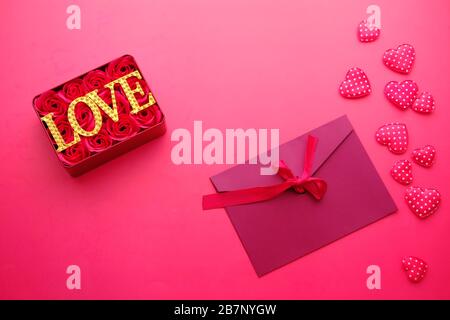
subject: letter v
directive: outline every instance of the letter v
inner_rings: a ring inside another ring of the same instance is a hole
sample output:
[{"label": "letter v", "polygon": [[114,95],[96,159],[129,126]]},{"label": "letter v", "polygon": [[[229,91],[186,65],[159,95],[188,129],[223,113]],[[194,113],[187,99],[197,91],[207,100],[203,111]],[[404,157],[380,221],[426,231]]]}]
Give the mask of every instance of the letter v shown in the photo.
[{"label": "letter v", "polygon": [[[87,96],[94,101],[97,106],[102,110],[115,122],[119,121],[118,112],[116,98],[115,93],[113,85],[112,87],[108,87],[111,91],[111,95],[112,107],[111,107],[102,99],[98,96],[98,89],[88,93]],[[106,87],[109,85],[104,86]]]}]

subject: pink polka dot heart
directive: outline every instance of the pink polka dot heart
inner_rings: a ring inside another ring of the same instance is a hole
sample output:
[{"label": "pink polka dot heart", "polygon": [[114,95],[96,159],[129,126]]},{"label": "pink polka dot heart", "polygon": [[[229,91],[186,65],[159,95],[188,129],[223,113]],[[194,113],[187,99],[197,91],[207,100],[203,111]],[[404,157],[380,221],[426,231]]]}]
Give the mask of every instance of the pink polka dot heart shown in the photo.
[{"label": "pink polka dot heart", "polygon": [[416,99],[418,92],[418,85],[414,81],[410,80],[406,80],[399,83],[396,81],[391,81],[386,84],[384,91],[385,96],[389,101],[400,109],[405,110],[410,107],[412,107]]},{"label": "pink polka dot heart", "polygon": [[441,196],[439,192],[435,189],[430,188],[414,187],[408,187],[405,194],[405,199],[411,211],[417,216],[422,219],[424,219],[436,212],[439,207],[441,200]]},{"label": "pink polka dot heart", "polygon": [[359,41],[364,42],[371,42],[377,40],[380,35],[380,29],[375,26],[371,27],[370,29],[368,23],[366,20],[362,20],[364,21],[361,21],[358,27],[357,33]]},{"label": "pink polka dot heart", "polygon": [[421,113],[428,114],[434,111],[435,107],[435,103],[434,99],[431,94],[427,92],[423,92],[415,101],[413,105],[410,107],[415,111]]},{"label": "pink polka dot heart", "polygon": [[428,269],[428,266],[426,262],[419,258],[412,256],[408,256],[402,259],[402,264],[404,271],[406,271],[409,280],[415,283],[420,282],[424,277]]},{"label": "pink polka dot heart", "polygon": [[340,84],[339,91],[342,96],[346,98],[358,98],[363,97],[371,93],[371,89],[369,81],[364,71],[359,68],[356,67],[349,69],[346,75],[345,80]]},{"label": "pink polka dot heart", "polygon": [[432,146],[430,145],[426,145],[425,147],[419,148],[414,149],[412,153],[412,158],[415,163],[421,166],[428,168],[432,166],[433,165],[436,153],[436,149]]},{"label": "pink polka dot heart", "polygon": [[413,181],[412,170],[412,163],[408,160],[399,160],[395,162],[393,167],[390,172],[395,181],[399,182],[399,183],[404,185],[408,185]]},{"label": "pink polka dot heart", "polygon": [[391,123],[384,125],[377,130],[375,135],[376,141],[382,145],[386,145],[391,152],[397,154],[402,154],[406,152],[408,145],[408,132],[405,124],[394,122],[396,123]]},{"label": "pink polka dot heart", "polygon": [[415,59],[415,50],[411,45],[407,44],[403,44],[394,49],[390,49],[385,52],[383,56],[383,62],[387,67],[396,72],[406,74],[410,73],[413,64]]}]

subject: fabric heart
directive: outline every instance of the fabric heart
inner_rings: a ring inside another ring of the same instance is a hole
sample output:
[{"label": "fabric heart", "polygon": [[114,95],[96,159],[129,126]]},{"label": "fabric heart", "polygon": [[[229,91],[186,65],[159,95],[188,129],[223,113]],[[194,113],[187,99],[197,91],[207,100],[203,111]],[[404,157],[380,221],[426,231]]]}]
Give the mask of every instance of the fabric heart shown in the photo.
[{"label": "fabric heart", "polygon": [[371,93],[371,89],[369,81],[364,71],[359,68],[356,67],[349,69],[346,75],[345,79],[341,84],[339,88],[340,93],[343,97],[348,98],[359,98],[367,95]]},{"label": "fabric heart", "polygon": [[384,93],[387,99],[396,106],[401,109],[405,110],[410,107],[412,107],[416,99],[418,92],[418,85],[414,81],[410,80],[406,80],[399,83],[396,81],[391,81],[385,85]]},{"label": "fabric heart", "polygon": [[415,59],[415,50],[411,45],[407,44],[403,44],[394,49],[390,49],[385,52],[383,56],[383,62],[387,67],[396,72],[406,74],[410,73],[413,64]]},{"label": "fabric heart", "polygon": [[402,261],[403,268],[406,272],[409,280],[416,283],[421,281],[424,277],[428,269],[428,266],[426,262],[419,258],[413,256],[409,256],[402,259]]},{"label": "fabric heart", "polygon": [[427,145],[422,148],[418,148],[413,150],[412,154],[412,158],[415,163],[419,165],[427,168],[431,167],[434,162],[435,154],[436,154],[436,150],[433,146],[429,145]]},{"label": "fabric heart", "polygon": [[408,187],[405,194],[405,199],[408,205],[412,212],[422,219],[426,218],[433,214],[439,207],[441,201],[441,197],[440,193],[436,189],[417,187]]},{"label": "fabric heart", "polygon": [[411,107],[414,111],[427,114],[433,112],[435,108],[435,103],[434,99],[431,94],[427,92],[423,92],[415,101],[413,105]]},{"label": "fabric heart", "polygon": [[380,29],[375,26],[371,27],[370,29],[368,23],[366,20],[362,20],[364,21],[361,21],[358,27],[358,31],[357,33],[359,41],[364,42],[371,42],[377,40],[380,35]]},{"label": "fabric heart", "polygon": [[395,122],[396,123],[391,123],[384,125],[377,130],[375,136],[377,142],[383,145],[387,145],[389,151],[396,154],[402,154],[407,151],[408,143],[408,134],[407,130],[406,125],[401,123]]},{"label": "fabric heart", "polygon": [[408,185],[413,181],[412,170],[412,165],[410,161],[408,160],[399,160],[395,162],[393,167],[390,172],[392,177],[398,182],[404,185]]}]

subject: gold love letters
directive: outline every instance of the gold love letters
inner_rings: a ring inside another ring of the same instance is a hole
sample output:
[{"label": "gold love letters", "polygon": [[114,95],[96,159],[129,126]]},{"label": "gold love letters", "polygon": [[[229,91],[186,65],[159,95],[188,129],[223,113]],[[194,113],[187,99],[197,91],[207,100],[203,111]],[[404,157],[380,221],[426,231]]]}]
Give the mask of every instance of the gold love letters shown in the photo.
[{"label": "gold love letters", "polygon": [[[81,141],[80,136],[90,137],[96,135],[100,130],[102,126],[102,119],[101,110],[116,123],[119,119],[115,91],[116,84],[122,88],[131,107],[130,114],[135,114],[155,104],[156,102],[152,94],[148,93],[148,101],[140,106],[135,95],[137,93],[144,96],[144,91],[137,80],[134,89],[131,88],[128,81],[129,78],[135,77],[140,80],[142,77],[138,70],[136,70],[122,77],[108,83],[103,87],[110,90],[112,104],[110,107],[98,94],[98,89],[92,91],[84,95],[73,100],[70,104],[67,111],[68,121],[74,132],[72,141],[66,142],[59,131],[54,121],[52,112],[40,118],[47,126],[58,147],[56,151],[61,152]],[[95,123],[93,129],[89,131],[82,128],[75,116],[75,109],[79,103],[83,103],[90,108],[94,116]]]}]

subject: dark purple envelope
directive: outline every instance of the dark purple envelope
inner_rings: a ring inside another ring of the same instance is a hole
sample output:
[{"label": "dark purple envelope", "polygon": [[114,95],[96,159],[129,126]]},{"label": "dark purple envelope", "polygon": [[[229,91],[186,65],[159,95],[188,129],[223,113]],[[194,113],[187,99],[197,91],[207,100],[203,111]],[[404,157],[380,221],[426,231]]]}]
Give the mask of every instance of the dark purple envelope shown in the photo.
[{"label": "dark purple envelope", "polygon": [[[313,176],[324,179],[329,187],[322,201],[318,201],[308,194],[298,194],[290,190],[271,200],[257,203],[227,207],[226,210],[258,275],[261,276],[297,259],[332,242],[395,212],[397,208],[376,170],[347,117],[343,116],[280,146],[280,157],[296,175],[300,176],[303,169],[304,155],[307,136],[311,134],[319,139],[314,159]],[[212,177],[211,180],[218,192],[228,191],[259,186],[266,186],[283,182],[279,176],[260,176],[260,165],[243,163]]]}]

